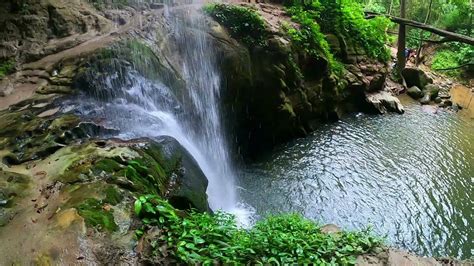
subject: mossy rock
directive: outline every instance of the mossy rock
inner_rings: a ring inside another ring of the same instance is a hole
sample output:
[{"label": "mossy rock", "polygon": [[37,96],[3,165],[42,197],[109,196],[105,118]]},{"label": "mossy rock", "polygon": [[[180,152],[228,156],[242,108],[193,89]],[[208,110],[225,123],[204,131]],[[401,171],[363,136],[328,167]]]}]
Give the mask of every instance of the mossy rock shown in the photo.
[{"label": "mossy rock", "polygon": [[425,86],[434,82],[433,81],[432,79],[428,77],[426,73],[420,69],[416,68],[406,68],[402,70],[402,75],[406,82],[408,88],[409,87],[416,86],[422,90],[424,90]]},{"label": "mossy rock", "polygon": [[150,80],[159,81],[168,87],[173,89],[175,95],[179,96],[183,94],[185,84],[182,78],[168,65],[166,61],[158,56],[150,46],[140,40],[130,39],[118,43],[111,47],[102,49],[90,57],[80,66],[76,76],[74,77],[73,86],[79,90],[91,94],[104,100],[119,96],[125,96],[119,87],[130,86],[134,81],[130,75],[123,75],[120,73],[135,73]]},{"label": "mossy rock", "polygon": [[114,130],[104,128],[91,122],[81,122],[80,118],[71,114],[58,114],[48,117],[37,117],[43,110],[50,107],[46,106],[42,108],[28,108],[24,110],[5,112],[0,112],[0,148],[6,149],[11,152],[5,156],[2,160],[8,164],[15,165],[30,161],[44,158],[52,154],[66,145],[80,139],[84,139],[109,133],[115,133]]},{"label": "mossy rock", "polygon": [[29,177],[18,173],[4,171],[0,169],[0,227],[7,224],[14,213],[13,209],[17,201],[27,195],[29,191],[31,181]]},{"label": "mossy rock", "polygon": [[[121,190],[136,196],[147,194],[153,194],[171,198],[179,198],[179,206],[184,209],[193,208],[203,211],[209,211],[206,192],[207,186],[207,180],[195,160],[175,139],[168,137],[162,137],[154,141],[147,139],[142,139],[121,143],[110,141],[99,145],[93,142],[70,147],[65,151],[57,155],[66,161],[57,163],[64,165],[64,171],[58,176],[57,180],[64,183],[73,184],[105,182],[109,184],[117,185]],[[94,195],[101,200],[105,200],[100,194],[108,195],[110,205],[116,202],[112,199],[117,199],[117,195],[110,187],[106,190],[98,187],[93,190],[92,186],[88,195]],[[99,191],[103,192],[95,194],[91,191]]]},{"label": "mossy rock", "polygon": [[77,208],[79,215],[83,217],[85,221],[86,225],[111,232],[116,231],[118,227],[114,220],[113,209],[111,208],[107,210],[104,205],[104,202],[96,199],[91,198],[86,200],[80,204]]}]

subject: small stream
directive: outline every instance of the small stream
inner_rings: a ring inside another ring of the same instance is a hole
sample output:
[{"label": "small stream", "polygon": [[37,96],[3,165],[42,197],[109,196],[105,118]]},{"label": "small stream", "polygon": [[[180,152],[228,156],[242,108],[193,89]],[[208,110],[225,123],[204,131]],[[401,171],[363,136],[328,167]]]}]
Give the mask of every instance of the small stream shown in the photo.
[{"label": "small stream", "polygon": [[375,234],[386,236],[389,244],[428,256],[450,256],[467,259],[473,256],[473,219],[474,195],[473,191],[474,169],[474,121],[461,115],[442,111],[433,114],[433,109],[413,103],[405,103],[407,112],[403,115],[391,114],[380,116],[357,114],[348,116],[336,123],[324,125],[308,137],[299,139],[277,148],[270,154],[265,155],[244,170],[240,181],[241,195],[261,216],[269,213],[298,212],[323,224],[332,223],[349,230],[366,228],[370,224]]}]

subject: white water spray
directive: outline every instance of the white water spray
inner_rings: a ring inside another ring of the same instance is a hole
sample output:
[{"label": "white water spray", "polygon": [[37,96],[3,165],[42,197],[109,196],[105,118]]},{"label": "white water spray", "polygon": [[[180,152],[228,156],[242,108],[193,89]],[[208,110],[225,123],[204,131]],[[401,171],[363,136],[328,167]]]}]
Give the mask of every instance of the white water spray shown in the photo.
[{"label": "white water spray", "polygon": [[240,224],[244,226],[249,225],[250,209],[239,203],[235,182],[236,176],[222,124],[222,114],[220,106],[221,77],[217,65],[217,59],[207,32],[203,31],[207,26],[205,19],[197,10],[187,6],[176,14],[171,7],[164,12],[171,29],[173,41],[177,45],[173,51],[179,59],[180,67],[186,86],[182,104],[178,103],[173,92],[175,88],[169,88],[159,81],[152,81],[140,75],[137,71],[133,70],[122,72],[118,75],[127,75],[126,82],[119,88],[112,86],[113,82],[104,79],[105,84],[121,92],[116,94],[114,102],[107,104],[101,112],[113,126],[120,128],[122,132],[122,137],[153,137],[165,135],[175,138],[194,158],[209,181],[207,191],[210,207],[214,210],[222,210],[235,214]]}]

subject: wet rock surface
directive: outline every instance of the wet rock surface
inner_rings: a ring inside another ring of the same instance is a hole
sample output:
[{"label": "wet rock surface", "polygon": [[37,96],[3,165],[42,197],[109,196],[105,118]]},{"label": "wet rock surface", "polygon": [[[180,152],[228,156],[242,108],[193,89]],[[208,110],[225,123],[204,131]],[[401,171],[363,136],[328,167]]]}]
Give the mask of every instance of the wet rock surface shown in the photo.
[{"label": "wet rock surface", "polygon": [[[50,152],[41,154],[24,162],[12,164],[8,146],[1,152],[2,158],[1,169],[9,169],[0,171],[0,236],[7,241],[1,245],[2,250],[11,250],[10,254],[2,259],[6,262],[27,262],[39,256],[45,256],[54,261],[60,260],[73,261],[79,256],[87,257],[91,262],[106,259],[96,254],[98,250],[115,249],[117,254],[132,253],[134,226],[136,219],[132,213],[134,200],[137,196],[150,193],[159,195],[170,200],[178,208],[184,209],[195,208],[202,211],[209,211],[206,192],[207,180],[192,157],[173,139],[167,137],[156,140],[140,139],[127,141],[115,140],[91,140],[85,136],[76,135],[77,139]],[[34,239],[24,234],[19,238],[14,238],[19,226],[28,231],[34,230]],[[21,247],[26,242],[37,247],[26,253]],[[68,245],[56,251],[50,250],[67,239]],[[65,124],[62,135],[69,132]],[[19,127],[25,126],[25,122],[19,121]],[[91,249],[94,255],[88,254],[86,249]],[[35,139],[39,136],[34,135],[29,138]],[[44,234],[49,234],[50,238],[45,238]],[[57,124],[57,119],[50,124]],[[110,254],[104,251],[104,256]],[[18,254],[21,249],[22,255]]]},{"label": "wet rock surface", "polygon": [[421,89],[424,90],[426,85],[433,83],[433,79],[429,77],[428,76],[423,70],[416,68],[406,68],[402,71],[402,75],[408,87],[416,86]]}]

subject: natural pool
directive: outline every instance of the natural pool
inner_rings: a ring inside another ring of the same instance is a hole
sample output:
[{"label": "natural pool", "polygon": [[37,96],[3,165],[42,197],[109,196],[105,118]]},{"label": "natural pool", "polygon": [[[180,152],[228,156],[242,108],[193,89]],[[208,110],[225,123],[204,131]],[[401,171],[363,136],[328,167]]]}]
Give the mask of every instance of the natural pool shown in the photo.
[{"label": "natural pool", "polygon": [[346,229],[362,229],[371,224],[375,233],[386,236],[389,244],[410,250],[421,255],[440,256],[451,256],[465,259],[472,257],[474,245],[473,217],[474,197],[473,189],[474,171],[474,120],[458,114],[406,102],[406,111],[404,115],[390,114],[382,116],[359,114],[350,115],[336,123],[324,125],[310,136],[290,142],[277,148],[270,154],[263,156],[244,170],[240,182],[242,198],[255,208],[258,214],[296,211],[319,222],[336,224]]}]

